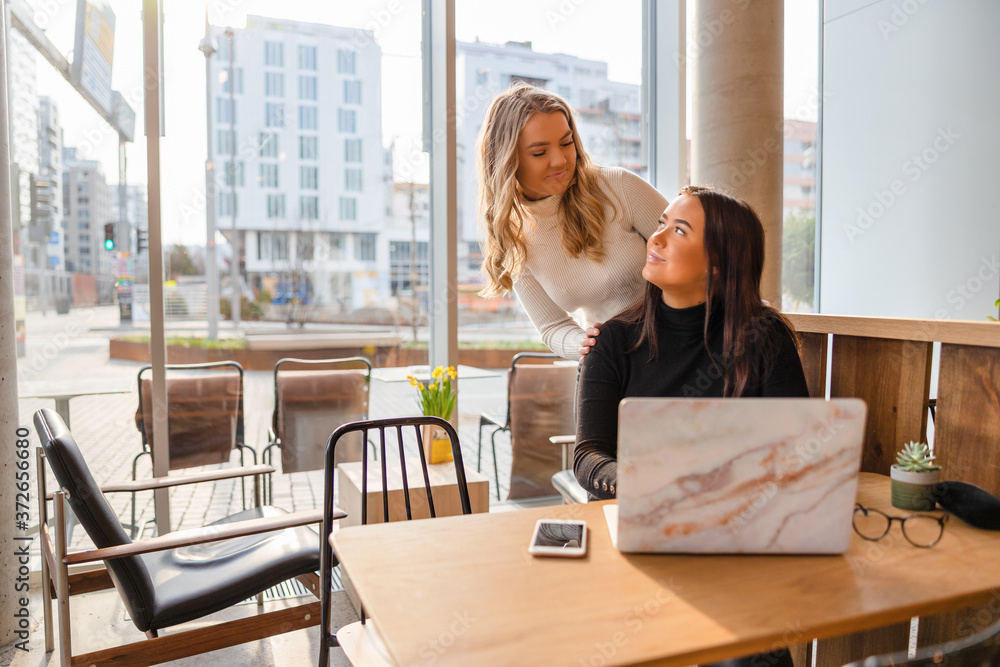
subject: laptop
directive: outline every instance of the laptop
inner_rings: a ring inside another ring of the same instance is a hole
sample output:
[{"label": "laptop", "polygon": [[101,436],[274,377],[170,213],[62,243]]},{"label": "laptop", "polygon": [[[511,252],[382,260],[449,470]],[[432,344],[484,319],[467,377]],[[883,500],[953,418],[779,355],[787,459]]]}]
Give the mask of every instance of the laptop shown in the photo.
[{"label": "laptop", "polygon": [[605,506],[612,537],[620,551],[635,553],[773,554],[839,554],[848,549],[868,406],[859,399],[705,399],[627,398],[619,406],[617,506]]}]

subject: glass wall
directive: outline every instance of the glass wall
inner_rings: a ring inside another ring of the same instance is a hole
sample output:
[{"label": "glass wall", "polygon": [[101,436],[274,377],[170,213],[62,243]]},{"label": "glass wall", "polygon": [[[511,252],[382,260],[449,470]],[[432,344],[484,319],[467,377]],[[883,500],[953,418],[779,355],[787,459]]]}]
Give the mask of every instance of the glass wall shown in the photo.
[{"label": "glass wall", "polygon": [[514,296],[485,300],[477,295],[482,286],[477,207],[477,188],[475,160],[476,139],[493,96],[520,80],[560,94],[573,107],[583,146],[597,165],[622,167],[649,180],[642,148],[642,6],[639,0],[615,3],[613,13],[602,3],[541,4],[524,0],[517,0],[500,6],[489,2],[460,2],[456,9],[456,73],[458,133],[458,269],[460,346],[485,344],[491,340],[519,348],[541,347],[540,338]]}]

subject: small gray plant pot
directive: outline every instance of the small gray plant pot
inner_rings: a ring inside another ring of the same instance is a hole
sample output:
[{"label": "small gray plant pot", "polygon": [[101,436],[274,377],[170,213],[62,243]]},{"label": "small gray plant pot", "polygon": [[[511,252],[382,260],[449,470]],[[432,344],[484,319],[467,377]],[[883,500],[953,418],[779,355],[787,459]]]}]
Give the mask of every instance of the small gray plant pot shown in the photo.
[{"label": "small gray plant pot", "polygon": [[891,468],[891,501],[893,506],[902,509],[921,511],[929,511],[934,509],[936,504],[934,489],[940,478],[940,470],[925,472],[909,472],[898,469],[895,464]]}]

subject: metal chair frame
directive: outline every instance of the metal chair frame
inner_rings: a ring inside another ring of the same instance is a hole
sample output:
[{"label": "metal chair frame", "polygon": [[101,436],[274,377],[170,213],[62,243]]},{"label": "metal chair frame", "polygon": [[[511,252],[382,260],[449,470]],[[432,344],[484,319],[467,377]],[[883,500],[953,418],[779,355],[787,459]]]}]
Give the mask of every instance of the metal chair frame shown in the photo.
[{"label": "metal chair frame", "polygon": [[[235,448],[240,452],[240,466],[245,465],[243,449],[249,450],[252,456],[253,463],[257,464],[257,452],[245,442],[244,397],[244,368],[236,361],[220,361],[192,364],[169,364],[165,366],[165,371],[176,370],[196,370],[226,368],[231,368],[239,373],[239,389],[235,443]],[[139,429],[141,435],[143,451],[135,456],[132,463],[132,479],[137,480],[137,468],[139,460],[144,456],[149,456],[152,461],[152,451],[149,444],[146,432],[145,423]],[[142,377],[144,372],[152,370],[152,364],[141,367],[137,374],[138,408],[139,415],[143,415]],[[131,512],[130,537],[135,538],[139,531],[139,527],[136,523],[135,492],[131,493]],[[241,500],[243,509],[246,509],[246,493],[245,480],[241,480]]]},{"label": "metal chair frame", "polygon": [[[272,448],[281,448],[281,442],[278,436],[279,403],[278,382],[279,369],[282,365],[331,366],[335,369],[346,364],[362,364],[366,370],[366,380],[370,388],[372,369],[371,361],[367,357],[356,356],[343,358],[319,359],[282,358],[275,364],[273,375],[274,409],[273,407],[271,424],[268,430],[268,444],[263,450],[261,456],[261,462],[270,465],[273,459]],[[264,486],[264,502],[273,502],[273,477],[269,475]],[[346,368],[343,370],[362,370],[361,366],[352,368]],[[374,452],[375,448],[374,443],[370,443]]]},{"label": "metal chair frame", "polygon": [[[332,569],[337,562],[329,541],[337,511],[334,505],[335,455],[337,443],[346,434],[361,431],[366,440],[369,431],[377,430],[380,451],[383,522],[389,522],[389,512],[386,447],[386,429],[395,430],[400,463],[406,514],[406,520],[412,519],[403,437],[403,427],[412,427],[416,434],[416,441],[430,517],[436,517],[422,438],[421,426],[428,425],[443,429],[448,435],[451,442],[458,490],[463,514],[472,514],[471,503],[458,435],[450,423],[438,417],[428,416],[369,420],[344,424],[331,433],[326,452],[324,515],[320,548],[320,577],[321,605],[319,665],[325,667],[329,664],[329,647],[338,646],[335,633],[330,632]],[[361,525],[367,524],[368,464],[367,448],[363,448],[362,467],[362,494]],[[363,625],[367,617],[362,606],[360,617]]]},{"label": "metal chair frame", "polygon": [[510,432],[511,406],[511,394],[516,367],[520,360],[528,358],[561,360],[562,356],[552,353],[530,352],[521,352],[513,356],[508,372],[506,416],[503,420],[487,413],[481,413],[479,424],[479,437],[477,451],[477,472],[481,471],[481,456],[483,428],[487,426],[493,426],[494,428],[491,434],[491,445],[494,471],[496,484],[494,485],[498,501],[500,497],[500,490],[495,438],[499,432]]}]

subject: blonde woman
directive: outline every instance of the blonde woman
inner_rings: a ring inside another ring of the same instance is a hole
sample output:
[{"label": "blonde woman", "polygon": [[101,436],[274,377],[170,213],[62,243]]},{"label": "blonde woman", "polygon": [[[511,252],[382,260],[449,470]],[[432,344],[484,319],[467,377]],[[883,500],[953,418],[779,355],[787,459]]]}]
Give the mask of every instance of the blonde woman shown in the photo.
[{"label": "blonde woman", "polygon": [[[656,231],[658,219],[668,201],[641,178],[623,169],[593,165],[583,148],[571,108],[559,95],[530,85],[518,84],[499,94],[491,104],[477,141],[479,213],[484,239],[484,296],[497,296],[513,290],[547,347],[568,359],[579,359],[594,344],[600,323],[641,302],[645,287],[642,274],[646,253],[646,240]],[[588,328],[584,331],[569,314],[581,308]]]}]

